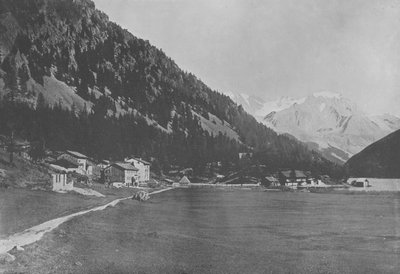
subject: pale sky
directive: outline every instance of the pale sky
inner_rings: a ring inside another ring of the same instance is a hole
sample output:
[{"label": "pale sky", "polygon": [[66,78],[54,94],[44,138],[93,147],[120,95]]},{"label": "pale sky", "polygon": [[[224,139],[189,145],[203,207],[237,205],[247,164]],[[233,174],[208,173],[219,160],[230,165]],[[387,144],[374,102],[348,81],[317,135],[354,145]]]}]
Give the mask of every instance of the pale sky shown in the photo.
[{"label": "pale sky", "polygon": [[342,93],[346,97],[358,102],[361,107],[372,113],[382,113],[387,112],[400,115],[400,0],[253,0],[94,0],[97,8],[108,14],[110,19],[139,37],[148,40],[155,46],[162,49],[169,56],[183,69],[196,75],[212,88],[224,93],[231,92],[253,94],[268,100],[283,96],[301,97],[319,91],[329,91]]}]

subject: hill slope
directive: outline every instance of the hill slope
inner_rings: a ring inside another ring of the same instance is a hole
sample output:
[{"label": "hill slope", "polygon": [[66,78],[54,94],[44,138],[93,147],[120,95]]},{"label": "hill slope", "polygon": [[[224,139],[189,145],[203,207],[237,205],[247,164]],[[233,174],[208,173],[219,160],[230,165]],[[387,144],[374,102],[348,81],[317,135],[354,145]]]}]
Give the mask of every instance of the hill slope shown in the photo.
[{"label": "hill slope", "polygon": [[[275,165],[301,165],[305,166],[322,165],[329,167],[330,163],[295,140],[282,136],[260,124],[227,96],[212,90],[193,75],[182,71],[165,53],[110,21],[105,14],[95,9],[94,3],[89,0],[24,0],[18,1],[0,0],[0,58],[1,62],[0,93],[6,98],[11,97],[36,109],[40,93],[50,106],[85,113],[107,107],[107,117],[97,117],[97,126],[107,125],[102,120],[106,119],[114,131],[131,134],[121,139],[110,140],[111,134],[97,128],[84,129],[89,126],[82,121],[94,117],[81,117],[81,127],[75,125],[79,122],[71,122],[71,127],[78,132],[71,133],[53,123],[59,132],[45,125],[46,133],[40,137],[57,149],[71,145],[84,152],[104,157],[112,150],[108,147],[115,145],[118,149],[114,156],[122,157],[134,153],[148,157],[156,155],[165,161],[185,163],[187,158],[198,158],[201,163],[218,160],[222,157],[229,159],[238,151],[252,149],[259,154],[259,159]],[[217,154],[210,148],[217,143],[217,138],[227,138],[225,150]],[[139,120],[163,132],[146,135],[150,130],[143,126],[136,128]],[[158,143],[147,144],[151,136],[162,134]],[[94,146],[86,138],[96,138],[102,146]],[[53,136],[61,136],[62,141],[54,142]],[[28,110],[24,109],[27,119],[31,118]],[[21,129],[20,134],[30,135]],[[135,126],[135,130],[127,129]],[[69,116],[62,114],[65,119]],[[125,119],[123,123],[119,119]]]},{"label": "hill slope", "polygon": [[391,178],[400,178],[400,170],[399,166],[400,160],[400,129],[372,144],[348,160],[345,166],[347,169],[350,176],[364,177]]}]

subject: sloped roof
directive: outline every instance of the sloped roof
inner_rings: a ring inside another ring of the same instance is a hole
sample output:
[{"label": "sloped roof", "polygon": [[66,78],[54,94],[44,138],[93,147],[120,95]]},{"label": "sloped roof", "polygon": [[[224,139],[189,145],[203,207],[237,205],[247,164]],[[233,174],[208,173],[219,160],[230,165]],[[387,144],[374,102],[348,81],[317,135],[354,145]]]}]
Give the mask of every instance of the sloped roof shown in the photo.
[{"label": "sloped roof", "polygon": [[51,163],[51,164],[59,166],[67,169],[72,168],[78,168],[78,165],[75,164],[68,161],[64,159],[61,159],[56,161]]},{"label": "sloped roof", "polygon": [[265,179],[271,182],[278,182],[278,179],[274,178],[276,177],[270,176],[266,176]]},{"label": "sloped roof", "polygon": [[87,159],[89,158],[85,155],[75,151],[73,151],[68,150],[65,152],[75,157],[83,159]]},{"label": "sloped roof", "polygon": [[110,164],[110,161],[108,160],[100,160],[100,164]]},{"label": "sloped roof", "polygon": [[150,165],[150,163],[140,158],[131,157],[126,160],[132,160],[130,159],[135,160],[142,163],[146,165]]},{"label": "sloped roof", "polygon": [[138,169],[131,164],[129,163],[115,163],[111,165],[113,166],[123,170],[129,170],[138,171]]},{"label": "sloped roof", "polygon": [[187,184],[191,183],[190,180],[186,177],[188,176],[183,176],[179,182],[179,183],[183,184]]},{"label": "sloped roof", "polygon": [[352,182],[354,181],[361,182],[368,181],[368,179],[366,178],[350,178],[346,181],[348,182]]},{"label": "sloped roof", "polygon": [[284,177],[288,178],[292,178],[293,174],[295,178],[305,178],[307,177],[303,171],[298,170],[294,170],[294,174],[292,170],[287,170],[285,171],[281,171],[281,173]]}]

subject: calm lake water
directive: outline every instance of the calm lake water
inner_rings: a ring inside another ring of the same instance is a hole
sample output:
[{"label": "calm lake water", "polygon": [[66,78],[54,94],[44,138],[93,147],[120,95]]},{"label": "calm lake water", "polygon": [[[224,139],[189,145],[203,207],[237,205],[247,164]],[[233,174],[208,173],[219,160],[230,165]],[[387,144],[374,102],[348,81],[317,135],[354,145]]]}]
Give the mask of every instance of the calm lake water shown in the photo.
[{"label": "calm lake water", "polygon": [[328,194],[271,192],[260,192],[248,190],[225,190],[201,188],[198,189],[177,189],[154,196],[148,203],[135,203],[133,207],[124,204],[121,214],[126,210],[134,210],[134,219],[132,227],[140,237],[138,250],[135,268],[144,272],[199,273],[373,273],[400,273],[400,241],[399,194],[371,195]]}]

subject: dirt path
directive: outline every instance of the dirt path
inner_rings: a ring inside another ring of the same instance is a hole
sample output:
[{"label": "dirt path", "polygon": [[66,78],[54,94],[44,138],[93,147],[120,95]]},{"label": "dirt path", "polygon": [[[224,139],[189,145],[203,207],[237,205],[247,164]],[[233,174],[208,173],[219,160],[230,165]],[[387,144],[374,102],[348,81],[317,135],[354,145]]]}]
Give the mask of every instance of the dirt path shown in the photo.
[{"label": "dirt path", "polygon": [[[30,228],[18,233],[11,235],[5,239],[0,239],[0,254],[5,253],[9,251],[16,246],[23,246],[31,244],[41,239],[45,233],[49,232],[56,228],[61,224],[75,217],[86,214],[90,212],[99,211],[104,209],[110,206],[114,206],[121,201],[128,199],[132,199],[133,195],[129,197],[116,199],[104,205],[95,207],[94,208],[78,212],[72,214],[47,221],[43,223]],[[173,189],[174,188],[167,188],[148,193],[151,195],[157,194],[166,191]]]}]

